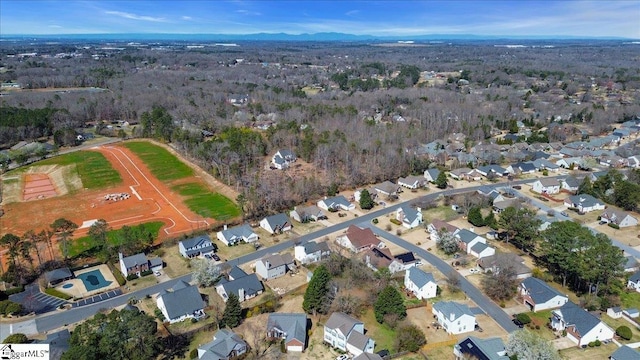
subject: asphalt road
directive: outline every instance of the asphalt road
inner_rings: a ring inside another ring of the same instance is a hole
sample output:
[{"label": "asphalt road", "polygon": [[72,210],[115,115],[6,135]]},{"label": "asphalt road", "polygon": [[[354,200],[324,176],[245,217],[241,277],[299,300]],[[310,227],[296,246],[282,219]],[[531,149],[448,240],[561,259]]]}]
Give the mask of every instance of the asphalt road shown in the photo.
[{"label": "asphalt road", "polygon": [[[101,310],[113,308],[126,304],[131,297],[139,299],[171,288],[178,280],[191,281],[191,273],[181,277],[103,301],[95,304],[73,308],[68,310],[62,310],[37,316],[33,319],[11,324],[0,323],[0,341],[13,332],[22,332],[28,335],[47,332],[69,324],[79,322],[94,315]],[[384,216],[403,205],[421,201],[430,201],[442,196],[452,195],[475,191],[483,185],[456,189],[449,189],[425,195],[419,198],[392,204],[388,206],[308,234],[302,235],[298,238],[276,244],[228,261],[229,265],[240,265],[254,261],[268,254],[279,252],[294,247],[296,243],[302,244],[361,223],[368,223],[374,218]],[[494,304],[468,281],[461,277],[462,289],[490,316],[494,317],[503,328],[508,331],[514,330],[511,325],[504,322],[508,315]],[[448,274],[452,268],[446,268],[447,264],[425,251],[416,247],[410,249],[411,244],[405,241],[403,247],[416,253],[436,266],[438,262],[443,264],[444,274]],[[532,180],[523,180],[509,181],[510,185],[524,184]],[[502,187],[505,183],[495,183],[488,186]],[[562,178],[565,176],[557,176],[554,178]],[[500,311],[495,313],[496,308]]]},{"label": "asphalt road", "polygon": [[505,331],[510,332],[517,330],[519,328],[512,322],[512,318],[508,314],[485,295],[463,276],[459,275],[455,269],[446,262],[422,248],[408,242],[397,236],[373,226],[368,223],[364,223],[359,225],[371,228],[374,233],[399,246],[407,250],[412,252],[434,266],[443,274],[448,277],[457,275],[460,280],[460,286],[467,296],[477,304],[485,313],[496,321]]}]

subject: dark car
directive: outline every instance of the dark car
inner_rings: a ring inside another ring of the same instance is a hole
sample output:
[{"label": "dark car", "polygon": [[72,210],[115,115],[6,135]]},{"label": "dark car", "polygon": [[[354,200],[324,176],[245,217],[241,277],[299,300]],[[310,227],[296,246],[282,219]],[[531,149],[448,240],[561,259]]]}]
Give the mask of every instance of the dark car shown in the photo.
[{"label": "dark car", "polygon": [[520,328],[523,328],[524,326],[524,324],[516,318],[514,318],[513,321],[514,324]]},{"label": "dark car", "polygon": [[220,257],[216,254],[213,254],[212,256],[215,261],[220,261]]}]

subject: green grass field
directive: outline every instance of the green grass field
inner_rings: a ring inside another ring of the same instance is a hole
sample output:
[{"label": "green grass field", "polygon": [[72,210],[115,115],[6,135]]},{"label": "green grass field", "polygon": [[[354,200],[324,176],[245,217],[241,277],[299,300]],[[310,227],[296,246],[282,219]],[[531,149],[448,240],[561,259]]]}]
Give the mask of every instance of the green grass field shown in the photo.
[{"label": "green grass field", "polygon": [[161,147],[148,142],[127,142],[123,145],[136,154],[147,166],[155,177],[164,182],[186,178],[194,175],[193,170],[188,166],[182,162],[167,150]]},{"label": "green grass field", "polygon": [[111,165],[111,164],[101,153],[92,151],[78,151],[47,159],[36,163],[34,165],[76,165],[75,171],[80,178],[84,187],[88,189],[99,189],[114,186],[122,183],[122,179],[120,175]]},{"label": "green grass field", "polygon": [[237,205],[223,195],[209,191],[205,186],[197,183],[188,183],[179,185],[173,187],[173,190],[185,197],[185,204],[194,212],[204,217],[219,219],[228,219],[236,217],[240,215],[240,211]]},{"label": "green grass field", "polygon": [[[95,240],[89,236],[85,236],[68,242],[68,254],[69,258],[73,258],[91,250],[96,246]],[[156,238],[164,223],[160,222],[150,222],[146,223],[140,224],[130,227],[136,232],[151,232]],[[111,245],[119,245],[121,230],[112,230],[107,233],[107,243]],[[60,244],[61,248],[62,244]]]}]

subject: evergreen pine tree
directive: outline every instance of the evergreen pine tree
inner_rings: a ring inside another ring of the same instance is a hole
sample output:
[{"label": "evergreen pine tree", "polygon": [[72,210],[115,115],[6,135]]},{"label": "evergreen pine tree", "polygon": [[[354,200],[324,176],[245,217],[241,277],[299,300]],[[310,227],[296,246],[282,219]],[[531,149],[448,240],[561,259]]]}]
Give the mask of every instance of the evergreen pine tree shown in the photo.
[{"label": "evergreen pine tree", "polygon": [[222,318],[220,322],[220,328],[226,326],[230,328],[233,328],[239,325],[242,319],[242,308],[241,308],[238,296],[234,293],[231,293],[228,298],[224,312]]},{"label": "evergreen pine tree", "polygon": [[436,179],[435,183],[438,188],[442,189],[446,189],[448,185],[448,181],[446,173],[443,171],[441,171]]},{"label": "evergreen pine tree", "polygon": [[360,207],[365,210],[366,210],[370,209],[374,207],[374,202],[371,196],[371,195],[367,189],[363,189],[361,192],[360,197]]},{"label": "evergreen pine tree", "polygon": [[374,312],[376,320],[381,324],[384,320],[385,315],[390,314],[396,314],[400,320],[406,317],[406,308],[402,296],[395,287],[388,285],[380,293],[374,305]]},{"label": "evergreen pine tree", "polygon": [[331,276],[325,265],[320,265],[314,272],[304,295],[303,306],[304,311],[314,315],[318,312],[323,313],[328,308],[327,303],[327,299],[329,292],[329,284],[331,280]]}]

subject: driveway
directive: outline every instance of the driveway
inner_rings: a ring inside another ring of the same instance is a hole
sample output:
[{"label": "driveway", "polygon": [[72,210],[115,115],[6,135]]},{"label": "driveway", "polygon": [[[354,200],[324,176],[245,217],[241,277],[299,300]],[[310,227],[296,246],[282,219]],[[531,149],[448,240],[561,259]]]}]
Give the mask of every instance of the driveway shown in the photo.
[{"label": "driveway", "polygon": [[550,341],[556,350],[561,350],[571,348],[573,348],[577,346],[573,341],[566,337],[561,337],[557,339],[555,339]]}]

